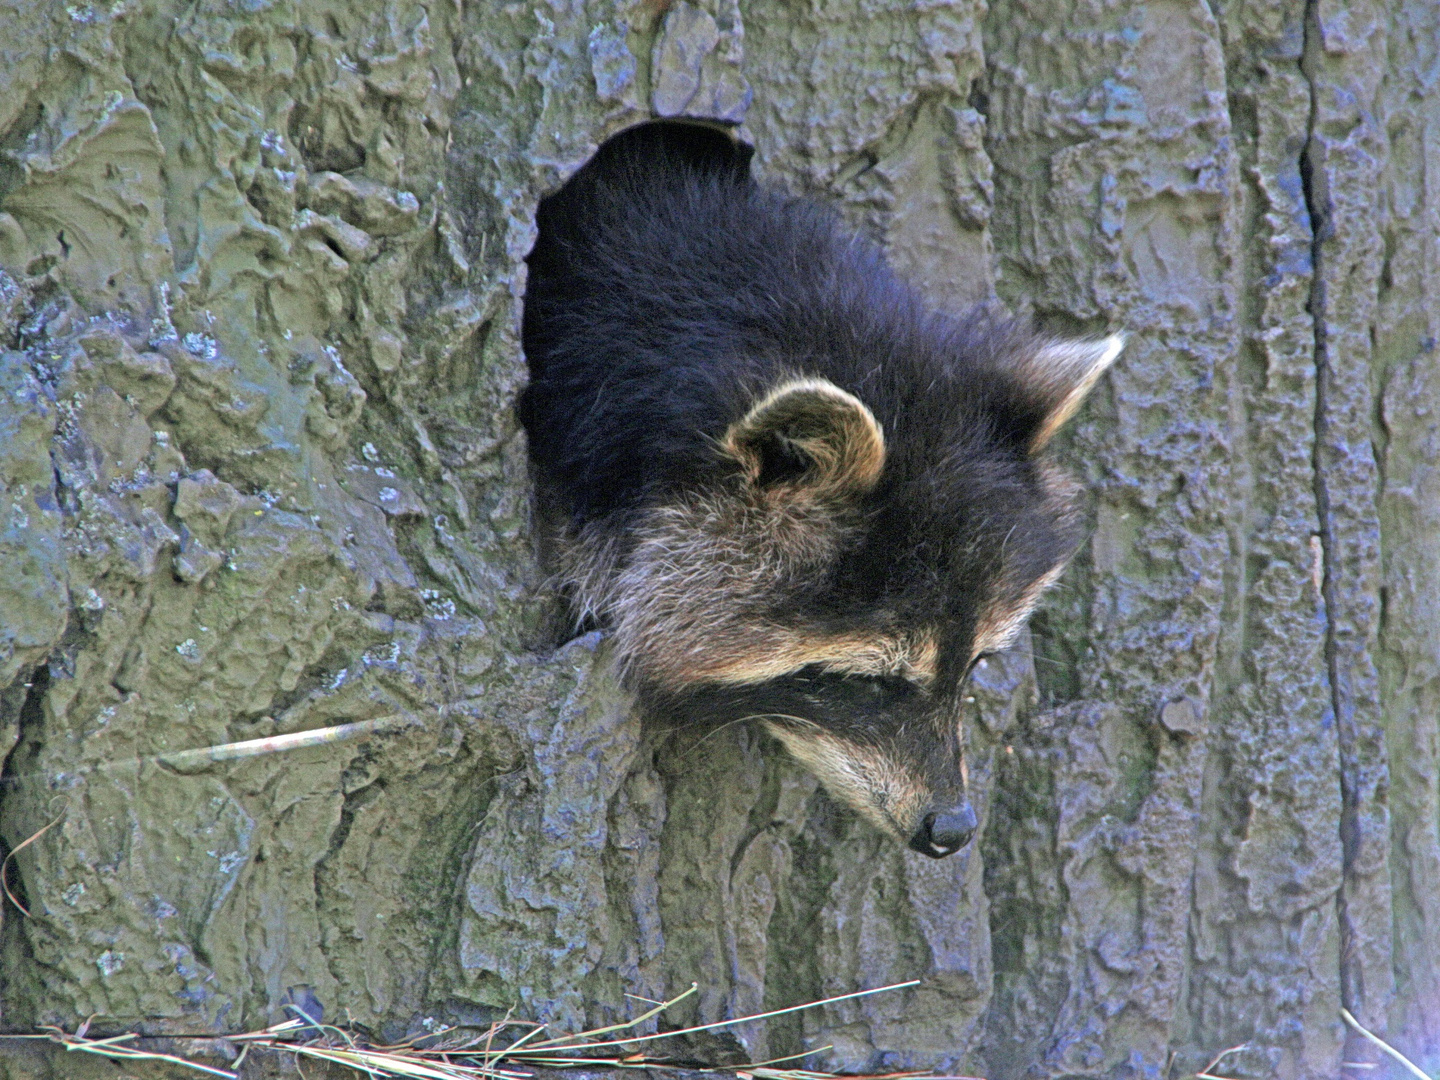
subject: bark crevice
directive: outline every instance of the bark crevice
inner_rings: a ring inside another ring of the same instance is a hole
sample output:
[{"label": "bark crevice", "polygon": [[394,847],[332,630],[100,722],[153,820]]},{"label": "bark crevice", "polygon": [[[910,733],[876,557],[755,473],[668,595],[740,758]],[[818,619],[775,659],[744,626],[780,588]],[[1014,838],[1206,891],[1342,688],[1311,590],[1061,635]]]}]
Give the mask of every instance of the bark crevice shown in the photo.
[{"label": "bark crevice", "polygon": [[1326,246],[1333,234],[1332,208],[1325,172],[1325,145],[1318,132],[1321,84],[1319,69],[1324,50],[1319,0],[1306,0],[1303,28],[1304,34],[1300,68],[1310,95],[1306,134],[1299,161],[1303,195],[1311,229],[1311,282],[1307,310],[1312,319],[1315,369],[1315,403],[1313,477],[1320,556],[1320,593],[1325,615],[1324,651],[1332,720],[1336,727],[1340,763],[1341,819],[1338,827],[1342,850],[1342,880],[1335,899],[1340,933],[1340,990],[1342,1002],[1352,1013],[1361,1014],[1364,995],[1362,969],[1355,956],[1357,933],[1349,912],[1348,886],[1357,861],[1359,817],[1355,776],[1354,734],[1346,720],[1337,631],[1338,596],[1335,569],[1340,563],[1329,476],[1331,441],[1329,405],[1334,381],[1330,352],[1326,277]]}]

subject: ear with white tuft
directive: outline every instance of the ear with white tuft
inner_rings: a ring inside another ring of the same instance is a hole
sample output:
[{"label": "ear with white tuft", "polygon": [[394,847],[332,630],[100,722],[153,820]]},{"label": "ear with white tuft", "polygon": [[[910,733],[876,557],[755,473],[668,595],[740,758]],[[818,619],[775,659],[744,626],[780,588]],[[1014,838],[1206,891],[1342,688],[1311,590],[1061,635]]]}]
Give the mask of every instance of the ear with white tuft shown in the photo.
[{"label": "ear with white tuft", "polygon": [[777,385],[726,431],[721,444],[725,453],[740,463],[749,481],[759,488],[787,487],[829,497],[863,494],[877,483],[885,460],[884,430],[861,400],[824,378],[796,378]]},{"label": "ear with white tuft", "polygon": [[1099,379],[1120,354],[1126,342],[1122,334],[1096,340],[1052,340],[1046,343],[1015,369],[1027,390],[1038,398],[1044,410],[1042,419],[1030,437],[1028,447],[1031,454],[1038,453],[1078,409]]}]

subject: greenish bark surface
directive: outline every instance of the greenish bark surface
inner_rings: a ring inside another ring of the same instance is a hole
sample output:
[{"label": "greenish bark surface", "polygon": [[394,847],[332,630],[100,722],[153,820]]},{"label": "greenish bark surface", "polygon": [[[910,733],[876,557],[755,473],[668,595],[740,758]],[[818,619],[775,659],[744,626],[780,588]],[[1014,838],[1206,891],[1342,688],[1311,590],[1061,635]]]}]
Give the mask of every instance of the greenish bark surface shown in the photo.
[{"label": "greenish bark surface", "polygon": [[[94,1031],[239,1032],[279,1021],[290,1001],[395,1040],[438,1020],[482,1022],[509,1011],[569,1030],[633,1016],[635,1002],[700,986],[669,1022],[709,1022],[914,978],[918,987],[734,1028],[688,1045],[691,1059],[758,1060],[825,1046],[808,1064],[858,1072],[917,1068],[1000,1077],[1187,1077],[1228,1047],[1225,1076],[1319,1078],[1376,1055],[1341,1026],[1342,1004],[1432,1072],[1440,1066],[1440,13],[1431,0],[959,0],[930,4],[603,0],[547,4],[318,0],[0,0],[0,841],[18,852],[9,879],[30,917],[9,908],[0,931],[0,1032],[94,1019]],[[904,852],[839,807],[759,732],[732,727],[705,739],[633,711],[596,633],[572,641],[534,553],[524,441],[511,408],[525,375],[517,332],[535,207],[613,131],[656,114],[742,121],[763,178],[831,201],[941,306],[993,301],[1067,333],[1125,327],[1131,344],[1062,443],[1089,492],[1090,539],[1023,646],[982,668],[965,718],[984,833],[965,853],[937,863]],[[2,1080],[142,1074],[0,1040]],[[219,762],[177,752],[351,724],[354,738]]]}]

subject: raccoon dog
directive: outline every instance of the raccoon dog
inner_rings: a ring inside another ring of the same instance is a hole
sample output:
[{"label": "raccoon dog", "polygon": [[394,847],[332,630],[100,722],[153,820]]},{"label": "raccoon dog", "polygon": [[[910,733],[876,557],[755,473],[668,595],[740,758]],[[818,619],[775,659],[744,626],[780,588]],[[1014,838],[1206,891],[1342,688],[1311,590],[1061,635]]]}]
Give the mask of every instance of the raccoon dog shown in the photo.
[{"label": "raccoon dog", "polygon": [[578,617],[609,625],[628,679],[651,708],[701,723],[756,718],[836,795],[877,826],[924,855],[939,858],[963,848],[977,826],[967,798],[959,706],[966,677],[978,658],[1007,646],[1077,546],[1073,486],[1045,460],[1044,448],[1121,349],[1121,340],[1057,341],[976,312],[955,318],[934,312],[891,273],[874,247],[841,230],[827,210],[751,181],[748,150],[717,129],[663,121],[612,138],[561,190],[541,203],[525,301],[523,340],[532,378],[520,404],[542,505],[559,521],[549,542]]}]

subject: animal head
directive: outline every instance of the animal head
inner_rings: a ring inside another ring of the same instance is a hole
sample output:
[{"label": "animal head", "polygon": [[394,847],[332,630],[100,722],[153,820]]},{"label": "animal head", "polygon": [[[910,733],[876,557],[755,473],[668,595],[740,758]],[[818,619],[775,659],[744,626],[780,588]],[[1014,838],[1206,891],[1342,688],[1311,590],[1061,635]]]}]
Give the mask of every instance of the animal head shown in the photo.
[{"label": "animal head", "polygon": [[[966,845],[977,824],[968,800],[960,711],[963,685],[975,661],[1012,643],[1042,594],[1059,576],[1078,541],[1073,486],[1046,458],[1046,446],[1123,348],[1121,339],[1070,341],[1036,338],[1006,323],[964,333],[965,363],[927,367],[931,379],[889,377],[884,366],[844,388],[812,371],[794,370],[749,388],[735,419],[712,444],[703,476],[638,510],[623,537],[600,525],[578,527],[565,542],[566,575],[581,606],[609,621],[628,676],[655,708],[714,722],[756,718],[838,797],[883,831],[937,859]],[[946,331],[931,327],[931,339],[944,351]]]}]

